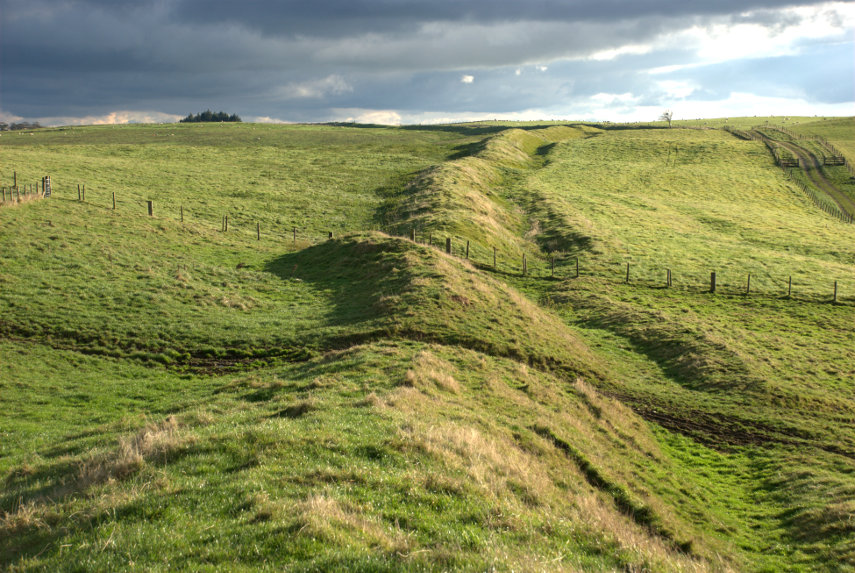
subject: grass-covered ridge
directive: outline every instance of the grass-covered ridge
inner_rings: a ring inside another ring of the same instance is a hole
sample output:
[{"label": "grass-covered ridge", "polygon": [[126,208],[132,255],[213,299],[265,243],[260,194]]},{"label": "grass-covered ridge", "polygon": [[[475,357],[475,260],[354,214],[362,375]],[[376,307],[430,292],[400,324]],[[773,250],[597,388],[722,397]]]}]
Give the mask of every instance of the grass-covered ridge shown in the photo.
[{"label": "grass-covered ridge", "polygon": [[[712,130],[473,125],[393,129],[325,126],[145,126],[51,130],[0,142],[21,178],[51,173],[56,196],[0,212],[0,481],[0,567],[15,570],[127,569],[294,570],[464,570],[843,571],[855,564],[852,500],[855,496],[855,405],[851,400],[855,358],[852,227],[836,225],[784,178],[764,146]],[[493,270],[486,252],[465,261],[458,245],[465,239],[515,261],[524,252],[536,263],[525,278],[516,263]],[[453,235],[456,257],[421,243],[432,232],[436,244]],[[173,184],[185,177],[202,182],[192,194]],[[710,270],[719,271],[719,293],[707,293]],[[86,175],[87,201],[78,203],[75,184]],[[786,299],[786,276],[793,272],[795,296]],[[664,268],[674,270],[674,287],[664,289]],[[839,304],[830,304],[832,281],[839,280]],[[556,279],[543,265],[557,253]],[[231,213],[229,232],[220,231],[221,214]],[[112,211],[108,194],[116,187],[120,205]],[[155,200],[155,218],[144,214],[148,198]],[[745,295],[743,279],[750,271],[753,291]],[[342,222],[328,241],[331,217]],[[625,262],[631,262],[631,281],[624,285]],[[574,279],[577,254],[583,275]]]},{"label": "grass-covered ridge", "polygon": [[543,161],[538,154],[560,141],[581,138],[597,133],[596,129],[585,127],[552,126],[538,129],[511,129],[489,137],[473,147],[469,155],[429,168],[418,175],[401,194],[391,197],[384,210],[386,229],[401,235],[408,235],[414,230],[419,237],[435,234],[441,237],[456,236],[475,241],[483,248],[496,248],[505,255],[516,257],[526,251],[537,250],[525,237],[529,225],[524,213],[512,199],[510,191],[517,180]]}]

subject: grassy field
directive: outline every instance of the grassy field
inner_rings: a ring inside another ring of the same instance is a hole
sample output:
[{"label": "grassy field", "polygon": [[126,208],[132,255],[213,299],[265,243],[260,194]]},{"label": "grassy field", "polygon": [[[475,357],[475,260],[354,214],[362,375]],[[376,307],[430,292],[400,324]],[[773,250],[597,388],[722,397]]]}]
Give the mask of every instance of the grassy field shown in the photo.
[{"label": "grassy field", "polygon": [[[66,128],[2,137],[2,177],[25,182],[51,174],[54,197],[0,209],[0,556],[7,570],[168,570],[845,571],[855,566],[855,228],[825,215],[783,175],[764,146],[712,129],[617,129],[607,126],[478,123],[417,129],[335,126],[188,125]],[[853,119],[788,118],[845,150]],[[757,125],[767,118],[728,119],[728,125]],[[717,271],[718,291],[710,294],[710,271]],[[77,183],[86,184],[86,201],[77,201]],[[145,201],[154,200],[155,218],[146,217]],[[446,237],[453,240],[453,255],[442,253]]]}]

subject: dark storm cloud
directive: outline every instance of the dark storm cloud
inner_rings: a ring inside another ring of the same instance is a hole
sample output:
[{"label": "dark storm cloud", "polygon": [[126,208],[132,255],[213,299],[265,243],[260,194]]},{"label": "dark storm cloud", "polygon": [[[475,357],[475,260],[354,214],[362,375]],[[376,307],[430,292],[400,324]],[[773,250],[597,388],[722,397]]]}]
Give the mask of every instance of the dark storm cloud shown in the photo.
[{"label": "dark storm cloud", "polygon": [[[318,2],[270,0],[244,0],[238,3],[233,0],[148,0],[129,2],[102,0],[76,0],[68,3],[81,10],[100,10],[126,14],[143,10],[157,10],[165,8],[170,18],[194,24],[234,23],[274,35],[291,34],[325,36],[358,33],[406,32],[425,22],[476,22],[484,24],[509,21],[611,22],[623,19],[645,19],[738,14],[754,10],[820,3],[779,0],[646,0],[494,0],[465,1],[461,0],[329,0]],[[43,5],[59,3],[31,0]]]},{"label": "dark storm cloud", "polygon": [[[229,0],[4,0],[0,14],[0,111],[26,117],[103,114],[119,109],[155,110],[180,115],[214,106],[247,115],[267,115],[289,119],[327,119],[331,108],[399,109],[412,111],[510,111],[551,106],[587,95],[632,92],[640,98],[659,98],[654,83],[642,70],[658,66],[691,63],[690,52],[660,47],[650,54],[597,62],[584,59],[598,51],[651,42],[666,33],[709,24],[749,23],[780,30],[799,23],[799,16],[777,9],[820,3],[764,0],[637,0],[528,0],[432,0],[329,0],[325,1]],[[532,66],[549,62],[548,74]],[[726,81],[725,73],[717,73],[715,81]],[[460,82],[462,75],[472,75],[470,83]]]}]

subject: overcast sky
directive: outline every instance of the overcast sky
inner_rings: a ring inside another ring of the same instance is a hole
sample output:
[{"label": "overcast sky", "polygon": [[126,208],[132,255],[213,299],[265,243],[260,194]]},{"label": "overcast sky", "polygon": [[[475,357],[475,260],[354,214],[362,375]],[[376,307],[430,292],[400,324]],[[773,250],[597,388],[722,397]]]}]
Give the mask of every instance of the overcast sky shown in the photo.
[{"label": "overcast sky", "polygon": [[767,0],[411,0],[0,0],[0,121],[38,120],[45,124],[171,121],[207,109],[239,114],[245,121],[420,123],[494,118],[648,121],[670,108],[676,118],[766,115],[855,115],[855,2],[794,2]]}]

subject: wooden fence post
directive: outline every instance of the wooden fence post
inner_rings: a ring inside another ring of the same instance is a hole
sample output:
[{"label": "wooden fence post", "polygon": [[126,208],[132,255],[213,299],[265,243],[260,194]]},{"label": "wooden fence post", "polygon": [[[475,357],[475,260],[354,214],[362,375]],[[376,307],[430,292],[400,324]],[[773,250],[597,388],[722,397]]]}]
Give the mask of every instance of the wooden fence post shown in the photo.
[{"label": "wooden fence post", "polygon": [[180,206],[180,222],[184,223],[183,206],[184,205]]},{"label": "wooden fence post", "polygon": [[116,201],[115,192],[112,192],[112,209],[115,210],[116,208]]},{"label": "wooden fence post", "polygon": [[86,202],[85,201],[85,184],[83,184],[82,189],[82,201]]},{"label": "wooden fence post", "polygon": [[297,231],[296,227],[293,227],[293,241],[295,245],[296,243],[296,235]]},{"label": "wooden fence post", "polygon": [[328,239],[332,240],[333,238],[333,233],[334,232],[330,231],[328,233]]},{"label": "wooden fence post", "polygon": [[630,278],[630,263],[626,263],[626,276],[625,283],[628,284],[629,284]]},{"label": "wooden fence post", "polygon": [[80,184],[77,185],[78,195],[78,199],[80,202],[81,198],[81,195]]},{"label": "wooden fence post", "polygon": [[792,278],[793,277],[789,276],[788,285],[788,292],[787,296],[789,299],[791,295],[792,285]]},{"label": "wooden fence post", "polygon": [[148,214],[149,216],[153,216],[153,201],[149,200],[148,199],[147,204]]},{"label": "wooden fence post", "polygon": [[497,251],[496,247],[493,247],[493,267],[494,271],[497,270],[497,257],[496,253]]},{"label": "wooden fence post", "polygon": [[224,219],[224,223],[225,231],[227,232],[228,230],[229,218],[228,214],[226,214]]},{"label": "wooden fence post", "polygon": [[715,293],[716,291],[716,274],[714,270],[712,273],[711,271],[710,282],[710,293]]},{"label": "wooden fence post", "polygon": [[257,240],[261,241],[260,240],[260,222],[257,222]]},{"label": "wooden fence post", "polygon": [[415,233],[415,229],[413,228],[411,228],[410,233],[410,240],[414,242],[415,242],[416,238]]},{"label": "wooden fence post", "polygon": [[833,303],[837,304],[838,300],[838,282],[834,280],[834,288]]},{"label": "wooden fence post", "polygon": [[17,188],[17,175],[16,171],[13,171],[13,187],[16,188]]},{"label": "wooden fence post", "polygon": [[748,273],[747,283],[746,294],[750,294],[751,282],[751,275],[752,274]]},{"label": "wooden fence post", "polygon": [[447,254],[451,254],[452,250],[452,242],[451,238],[446,238],[446,241],[445,250]]},{"label": "wooden fence post", "polygon": [[468,261],[469,258],[469,254],[470,242],[468,239],[466,242],[466,250],[465,257]]},{"label": "wooden fence post", "polygon": [[523,254],[522,265],[522,273],[524,277],[527,273],[527,261],[525,253]]}]

